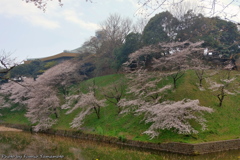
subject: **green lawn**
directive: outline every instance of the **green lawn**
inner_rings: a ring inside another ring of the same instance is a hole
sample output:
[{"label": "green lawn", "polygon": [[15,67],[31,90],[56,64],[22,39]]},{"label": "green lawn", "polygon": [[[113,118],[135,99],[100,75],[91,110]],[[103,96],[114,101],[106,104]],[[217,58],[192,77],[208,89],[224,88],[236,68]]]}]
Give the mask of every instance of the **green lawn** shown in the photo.
[{"label": "green lawn", "polygon": [[[207,107],[213,108],[214,112],[211,114],[206,114],[204,116],[207,120],[208,129],[204,131],[200,131],[199,134],[193,135],[180,135],[168,130],[162,130],[160,136],[151,140],[150,140],[148,136],[142,133],[152,124],[145,124],[143,120],[143,115],[136,115],[133,113],[122,115],[117,114],[118,108],[108,101],[105,107],[101,108],[100,119],[98,119],[95,113],[88,115],[85,120],[83,126],[84,132],[99,134],[117,137],[120,139],[124,139],[124,138],[143,141],[149,141],[158,143],[161,142],[173,142],[196,143],[203,142],[240,138],[240,115],[240,94],[232,95],[227,95],[224,100],[222,108],[218,106],[218,100],[216,96],[217,92],[207,89],[210,86],[206,80],[203,81],[203,87],[206,89],[201,91],[198,86],[198,79],[193,70],[188,70],[182,78],[177,81],[177,89],[167,91],[163,96],[163,100],[171,100],[178,101],[185,98],[194,100],[195,99],[199,99],[201,105]],[[98,91],[97,93],[99,98],[105,98],[102,94],[102,90],[107,89],[113,84],[123,80],[127,83],[127,80],[123,74],[113,74],[115,75],[110,75],[94,78],[95,82],[98,87]],[[1,118],[4,122],[26,124],[30,123],[24,117],[25,110],[10,112],[9,108],[0,111],[3,115]],[[64,129],[68,130],[71,129],[69,124],[80,111],[80,108],[69,114],[65,114],[66,110],[60,110],[60,117],[57,124],[52,127],[55,129]],[[79,91],[85,93],[88,91],[88,87],[93,84],[93,79],[91,79],[72,86],[70,93],[77,94]],[[237,71],[231,71],[231,77],[237,77],[232,83],[229,89],[234,89],[231,86],[239,87],[238,83],[240,79]],[[160,88],[168,84],[172,84],[172,80],[170,76],[167,76],[160,81],[157,86]],[[210,77],[213,80],[220,82],[220,80],[226,74],[225,71],[221,71],[221,72]],[[192,122],[193,126],[198,129],[199,125]],[[207,71],[209,76],[214,71]],[[126,97],[133,96],[131,95],[126,95]]]},{"label": "green lawn", "polygon": [[29,125],[30,123],[26,117],[24,116],[26,112],[25,108],[23,107],[22,107],[18,109],[16,109],[17,105],[18,104],[14,104],[9,108],[5,108],[0,110],[0,113],[3,115],[0,117],[0,121],[5,123],[20,124],[25,124]]}]

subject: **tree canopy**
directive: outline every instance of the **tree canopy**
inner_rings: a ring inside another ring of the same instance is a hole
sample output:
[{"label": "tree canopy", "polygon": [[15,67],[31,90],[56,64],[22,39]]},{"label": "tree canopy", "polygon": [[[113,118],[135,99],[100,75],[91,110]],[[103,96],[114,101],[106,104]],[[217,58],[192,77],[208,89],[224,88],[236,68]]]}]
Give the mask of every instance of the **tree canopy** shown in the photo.
[{"label": "tree canopy", "polygon": [[57,64],[57,63],[53,61],[51,62],[43,62],[39,60],[35,60],[28,64],[22,64],[15,67],[9,72],[10,78],[19,78],[23,76],[28,77],[35,78],[39,75],[41,74],[46,70],[52,67]]},{"label": "tree canopy", "polygon": [[156,15],[152,18],[150,20],[145,27],[143,33],[143,41],[145,45],[154,44],[158,43],[159,42],[166,42],[170,40],[170,37],[169,37],[167,32],[171,30],[171,27],[173,27],[172,23],[173,23],[178,20],[175,19],[170,12],[163,12]]},{"label": "tree canopy", "polygon": [[152,18],[149,21],[144,29],[142,38],[144,45],[157,44],[161,42],[180,41],[180,42],[188,40],[192,42],[204,41],[203,47],[207,47],[216,50],[220,54],[226,54],[229,58],[233,54],[239,53],[239,50],[237,42],[239,41],[240,35],[236,24],[232,22],[224,20],[218,17],[205,17],[200,14],[196,15],[195,13],[190,10],[184,16],[181,20],[179,20],[173,16],[170,12],[164,12],[157,14]]}]

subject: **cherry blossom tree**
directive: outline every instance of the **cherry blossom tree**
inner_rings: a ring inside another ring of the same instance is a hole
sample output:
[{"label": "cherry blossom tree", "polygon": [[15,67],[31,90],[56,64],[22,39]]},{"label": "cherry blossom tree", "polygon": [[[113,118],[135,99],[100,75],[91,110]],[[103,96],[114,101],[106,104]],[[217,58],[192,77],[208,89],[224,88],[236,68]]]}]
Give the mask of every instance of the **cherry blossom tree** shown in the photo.
[{"label": "cherry blossom tree", "polygon": [[[58,97],[57,96],[56,90],[54,90],[50,87],[40,84],[38,84],[34,87],[38,87],[33,89],[32,90],[29,95],[29,99],[27,101],[27,106],[28,112],[27,110],[26,116],[30,121],[33,124],[37,124],[33,127],[35,131],[39,131],[48,129],[54,124],[57,122],[58,114],[57,109],[60,105],[60,101]],[[52,117],[52,115],[55,115],[55,118]]]},{"label": "cherry blossom tree", "polygon": [[[58,97],[57,96],[57,90],[54,90],[51,86],[47,86],[44,82],[35,81],[31,78],[24,78],[24,81],[22,82],[17,83],[12,81],[8,83],[2,84],[0,92],[5,95],[9,95],[9,99],[14,103],[22,104],[26,105],[27,108],[27,112],[25,116],[29,119],[31,123],[35,125],[34,128],[35,131],[45,130],[49,128],[55,123],[58,116],[57,109],[59,106],[60,101]],[[51,115],[55,115],[55,118],[49,118],[53,116]]]},{"label": "cherry blossom tree", "polygon": [[119,80],[119,81],[110,86],[103,91],[104,92],[104,96],[106,99],[108,101],[116,106],[117,106],[118,110],[118,115],[121,111],[121,107],[118,104],[119,101],[124,97],[124,93],[126,85],[124,80]]},{"label": "cherry blossom tree", "polygon": [[[63,5],[62,0],[22,0],[25,1],[27,3],[32,3],[38,8],[44,11],[46,10],[47,4],[49,1],[58,1],[59,5],[62,6]],[[86,2],[92,2],[92,0],[86,0]]]},{"label": "cherry blossom tree", "polygon": [[[219,104],[218,106],[221,107],[223,106],[223,102],[226,96],[229,95],[236,95],[240,93],[239,91],[238,82],[236,82],[236,77],[234,77],[230,79],[228,79],[228,76],[226,79],[221,77],[221,75],[220,75],[219,82],[213,81],[210,77],[206,78],[206,81],[208,85],[208,89],[212,92],[213,95],[217,97]],[[220,74],[221,73],[219,71],[218,74]],[[225,77],[225,75],[222,76]]]},{"label": "cherry blossom tree", "polygon": [[105,100],[99,100],[94,96],[94,92],[90,92],[86,94],[81,94],[78,96],[73,96],[75,97],[71,99],[74,100],[78,100],[78,101],[74,106],[73,108],[68,111],[67,110],[67,114],[71,113],[78,108],[79,108],[83,109],[81,111],[74,119],[71,123],[71,127],[80,129],[83,123],[85,117],[93,112],[95,112],[98,119],[100,119],[100,115],[101,107],[104,107],[105,103]]},{"label": "cherry blossom tree", "polygon": [[24,78],[22,82],[17,82],[9,80],[9,82],[7,83],[2,84],[0,87],[0,93],[4,95],[7,95],[10,100],[14,103],[25,104],[25,100],[29,99],[28,98],[28,95],[31,90],[31,86],[34,84],[34,80],[31,78]]},{"label": "cherry blossom tree", "polygon": [[44,72],[44,74],[38,78],[38,82],[42,81],[45,85],[50,86],[51,86],[56,89],[58,89],[63,95],[65,100],[68,94],[68,89],[71,84],[78,82],[86,78],[86,75],[80,75],[79,73],[79,69],[80,63],[74,60],[72,61],[66,61],[59,64]]},{"label": "cherry blossom tree", "polygon": [[[187,69],[195,67],[202,65],[202,61],[201,61],[203,54],[203,50],[204,50],[201,46],[203,43],[203,41],[198,42],[194,43],[188,41],[184,41],[184,42],[161,43],[162,44],[158,45],[162,47],[162,52],[164,52],[164,56],[159,58],[154,58],[152,64],[153,69],[158,70],[179,70],[179,68],[183,69]],[[188,60],[191,59],[191,61]]]},{"label": "cherry blossom tree", "polygon": [[224,87],[225,86],[223,86],[219,88],[220,92],[221,93],[217,94],[217,97],[219,101],[219,107],[222,107],[222,104],[225,96],[228,96],[225,94]]},{"label": "cherry blossom tree", "polygon": [[132,53],[128,56],[129,58],[129,60],[127,62],[123,63],[123,67],[126,72],[131,72],[132,70],[139,69],[146,66],[146,64],[148,57],[152,55],[153,54],[157,54],[161,52],[161,51],[158,46],[152,45],[148,45],[150,46],[145,46],[142,48]]},{"label": "cherry blossom tree", "polygon": [[128,75],[127,78],[129,79],[128,84],[128,89],[126,93],[126,94],[131,95],[133,96],[129,96],[133,98],[129,99],[122,98],[117,104],[121,109],[120,115],[121,114],[130,112],[134,112],[139,106],[143,105],[147,102],[156,103],[158,103],[160,99],[164,96],[165,91],[172,89],[172,85],[167,85],[161,88],[158,88],[157,85],[162,79],[162,78],[167,75],[163,74],[158,73],[160,72],[154,72],[150,73],[145,70],[138,70]]},{"label": "cherry blossom tree", "polygon": [[[37,124],[34,129],[37,131],[46,129],[54,124],[57,120],[59,116],[58,111],[59,113],[60,105],[60,100],[58,96],[59,88],[59,87],[63,86],[67,86],[75,82],[82,80],[82,77],[79,75],[78,70],[79,63],[76,63],[75,60],[65,61],[53,67],[48,70],[43,74],[37,78],[36,83],[32,87],[27,104],[28,111],[26,115],[30,120],[33,124]],[[52,115],[56,115],[54,119]]]},{"label": "cherry blossom tree", "polygon": [[17,107],[11,109],[11,111],[12,111],[24,108],[25,102],[26,99],[28,98],[29,88],[28,89],[30,82],[31,84],[33,80],[29,78],[25,78],[25,81],[19,82],[17,82],[9,80],[9,82],[8,83],[4,83],[1,85],[0,86],[0,102],[1,106],[0,109],[4,108],[8,108],[12,107],[12,104],[16,103],[18,104]]},{"label": "cherry blossom tree", "polygon": [[[11,107],[11,104],[7,101],[6,100],[4,96],[0,95],[0,109],[9,108]],[[1,112],[0,115],[1,116],[2,116]]]},{"label": "cherry blossom tree", "polygon": [[[200,89],[204,89],[203,86],[203,80],[210,77],[214,75],[215,73],[210,71],[210,67],[206,65],[200,65],[200,66],[193,68],[196,76],[197,76],[199,84],[198,82],[198,84]],[[210,73],[212,74],[207,74],[208,71],[212,72]]]},{"label": "cherry blossom tree", "polygon": [[200,70],[195,70],[195,74],[196,74],[199,81],[199,87],[202,87],[202,82],[204,78],[204,71],[206,70],[202,69]]},{"label": "cherry blossom tree", "polygon": [[146,104],[146,101],[143,100],[139,98],[140,99],[129,99],[131,100],[127,99],[124,98],[122,99],[118,102],[118,106],[121,107],[121,111],[120,114],[124,114],[135,113],[136,110],[141,106]]},{"label": "cherry blossom tree", "polygon": [[[203,43],[203,41],[198,42],[194,43],[189,41],[185,41],[183,42],[159,43],[160,44],[146,46],[134,52],[129,55],[129,60],[125,63],[123,65],[124,69],[127,70],[132,70],[133,65],[135,69],[140,69],[138,68],[144,67],[146,68],[148,62],[148,69],[150,65],[152,70],[178,70],[179,68],[184,69],[195,67],[202,65],[202,58],[204,50],[201,46]],[[191,61],[188,60],[191,59]]]},{"label": "cherry blossom tree", "polygon": [[45,72],[34,81],[26,77],[23,82],[16,83],[10,82],[5,84],[1,86],[1,93],[8,94],[10,99],[15,103],[21,103],[26,105],[27,109],[26,117],[29,118],[30,122],[35,125],[34,128],[35,131],[43,130],[47,129],[57,122],[59,115],[58,113],[60,108],[60,100],[58,96],[59,92],[59,87],[63,86],[67,86],[75,82],[81,81],[83,77],[79,75],[78,68],[80,64],[74,61],[66,61],[59,64],[51,68]]},{"label": "cherry blossom tree", "polygon": [[[161,81],[161,80],[164,75],[164,74],[154,72],[150,73],[147,72],[147,70],[142,70],[140,69],[136,71],[131,73],[132,74],[127,75],[128,80],[129,78],[128,87],[129,85],[128,89],[127,94],[132,94],[136,96],[144,96],[151,95],[150,92],[155,91],[157,83]],[[151,80],[151,79],[156,78],[155,80]]]},{"label": "cherry blossom tree", "polygon": [[178,71],[172,74],[171,75],[172,80],[173,78],[173,84],[175,90],[177,87],[177,81],[182,77],[184,77],[182,76],[186,73],[183,71],[182,71],[179,69]]},{"label": "cherry blossom tree", "polygon": [[[129,80],[128,85],[128,89],[127,94],[131,95],[129,99],[123,98],[117,103],[121,108],[121,114],[130,114],[139,115],[143,114],[144,118],[143,120],[147,123],[151,123],[150,128],[146,131],[144,133],[149,135],[152,139],[153,138],[159,135],[161,130],[167,129],[168,130],[172,130],[180,134],[186,134],[199,133],[190,122],[193,120],[197,122],[202,126],[202,130],[206,129],[206,121],[203,117],[203,113],[207,112],[211,113],[213,111],[211,108],[200,106],[198,100],[194,100],[184,99],[181,101],[174,102],[172,101],[166,101],[160,102],[165,99],[160,99],[165,95],[166,91],[173,88],[172,85],[166,85],[159,89],[158,85],[165,76],[173,75],[170,73],[148,72],[145,70],[138,70],[133,72],[127,76]],[[178,72],[175,78],[177,79],[184,75]]]},{"label": "cherry blossom tree", "polygon": [[[88,115],[94,112],[99,120],[100,118],[100,114],[101,108],[105,106],[105,99],[99,100],[97,98],[96,93],[97,87],[95,84],[95,80],[93,80],[93,85],[89,87],[89,92],[85,94],[83,93],[76,94],[72,95],[67,98],[68,100],[67,104],[63,105],[62,108],[63,109],[70,109],[65,113],[68,114],[69,114],[76,110],[76,109],[81,108],[81,109],[80,113],[76,116],[70,124],[72,128],[75,128],[80,129],[84,122],[84,118]],[[73,108],[72,106],[73,104]]]},{"label": "cherry blossom tree", "polygon": [[[161,43],[157,45],[153,45],[145,47],[129,55],[129,61],[123,64],[125,68],[125,70],[127,70],[131,72],[131,65],[136,64],[134,68],[145,68],[147,60],[147,57],[153,54],[156,56],[154,57],[161,57],[159,58],[152,58],[151,66],[151,70],[164,70],[173,71],[168,74],[172,79],[173,81],[173,87],[175,90],[177,86],[177,82],[184,74],[184,70],[191,68],[198,68],[204,65],[201,59],[203,55],[203,48],[201,48],[202,41],[194,43],[187,41],[183,42]],[[149,76],[145,76],[142,80],[142,81],[147,80],[145,79]],[[156,93],[156,95],[156,100],[158,97]],[[139,59],[143,59],[142,61]],[[191,59],[191,61],[188,60]]]},{"label": "cherry blossom tree", "polygon": [[202,113],[206,112],[210,113],[213,112],[213,109],[199,105],[199,100],[195,100],[183,99],[185,100],[175,102],[169,101],[165,101],[165,102],[152,105],[144,105],[139,108],[136,112],[138,114],[144,114],[145,118],[144,116],[145,123],[151,123],[151,125],[148,130],[144,132],[144,133],[149,135],[152,139],[153,138],[159,135],[159,130],[172,130],[180,134],[193,134],[191,133],[197,134],[198,132],[191,124],[189,121],[192,120],[196,121],[198,123],[202,126],[202,130],[206,130],[206,120],[203,116],[204,114]]},{"label": "cherry blossom tree", "polygon": [[67,85],[72,83],[77,82],[83,78],[83,77],[79,75],[78,70],[78,68],[80,64],[75,60],[68,60],[70,61],[65,61],[51,68],[44,72],[45,73],[37,78],[37,80],[43,82],[47,85],[54,86],[63,85]]},{"label": "cherry blossom tree", "polygon": [[[46,6],[49,0],[23,0],[24,1],[27,3],[32,3],[38,8],[43,10],[44,12],[46,10]],[[56,0],[58,1],[60,6],[62,6],[61,0]],[[53,0],[50,0],[51,1]]]},{"label": "cherry blossom tree", "polygon": [[167,90],[172,89],[172,85],[167,85],[161,88],[158,88],[157,85],[165,75],[161,75],[157,72],[155,73],[151,73],[141,70],[142,71],[138,71],[134,72],[128,76],[129,80],[129,91],[126,93],[132,95],[130,99],[123,98],[117,103],[121,108],[121,114],[127,114],[131,113],[137,115],[143,114],[144,118],[143,120],[147,123],[151,123],[150,128],[146,131],[144,133],[149,135],[152,139],[153,138],[159,135],[161,130],[167,129],[168,130],[172,130],[180,134],[187,134],[198,133],[198,131],[191,125],[190,121],[194,120],[202,126],[202,130],[206,129],[206,121],[203,117],[203,113],[207,112],[211,113],[213,111],[211,108],[200,106],[198,100],[193,100],[185,99],[181,101],[176,102],[170,101],[165,101],[161,103],[159,101]]}]

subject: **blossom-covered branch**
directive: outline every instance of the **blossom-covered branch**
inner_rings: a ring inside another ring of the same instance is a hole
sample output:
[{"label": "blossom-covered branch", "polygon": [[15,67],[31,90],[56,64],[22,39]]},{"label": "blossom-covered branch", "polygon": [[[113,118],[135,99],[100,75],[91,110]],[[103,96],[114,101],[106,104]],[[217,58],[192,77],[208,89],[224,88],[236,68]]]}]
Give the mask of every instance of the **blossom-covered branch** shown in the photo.
[{"label": "blossom-covered branch", "polygon": [[[130,71],[136,69],[138,69],[142,67],[146,68],[152,68],[152,70],[176,70],[180,67],[181,69],[185,69],[189,68],[202,66],[203,64],[201,60],[202,58],[204,49],[200,46],[205,42],[201,41],[194,43],[189,41],[185,41],[183,42],[159,43],[160,44],[146,46],[134,52],[129,55],[129,60],[123,64],[124,69],[128,71],[130,68]],[[191,61],[188,60],[191,59]]]},{"label": "blossom-covered branch", "polygon": [[81,128],[81,126],[86,115],[88,115],[94,111],[96,113],[98,120],[100,117],[100,109],[105,106],[105,100],[98,100],[95,96],[93,91],[90,92],[86,94],[81,94],[78,96],[73,96],[75,97],[71,100],[78,100],[78,101],[74,106],[73,108],[66,112],[66,114],[72,113],[72,112],[78,108],[81,108],[81,112],[75,117],[71,124],[71,127],[74,128]]},{"label": "blossom-covered branch", "polygon": [[[38,8],[44,11],[46,11],[47,4],[49,1],[53,1],[53,0],[22,0],[25,1],[27,3],[32,3]],[[59,5],[62,6],[63,6],[62,0],[55,0],[54,1],[58,1]],[[92,2],[92,0],[86,0],[86,2]]]},{"label": "blossom-covered branch", "polygon": [[104,90],[104,95],[107,101],[108,101],[116,106],[117,106],[118,110],[118,115],[121,111],[121,107],[118,104],[118,103],[124,96],[125,85],[126,85],[124,81],[122,80],[118,81],[120,82],[116,82],[113,84],[114,85],[108,86],[108,88]]},{"label": "blossom-covered branch", "polygon": [[35,81],[30,78],[23,78],[23,82],[15,83],[11,82],[3,84],[1,87],[1,93],[6,94],[4,95],[9,95],[9,99],[16,103],[21,103],[26,105],[27,109],[26,117],[30,120],[32,124],[35,124],[34,130],[36,131],[48,129],[50,127],[56,122],[59,116],[58,112],[60,108],[60,100],[58,96],[59,86],[67,86],[75,82],[81,81],[83,77],[79,75],[78,68],[79,63],[74,63],[74,61],[65,61],[60,64],[55,66],[51,68],[45,72],[40,76]]},{"label": "blossom-covered branch", "polygon": [[188,121],[193,120],[197,122],[202,126],[202,130],[206,130],[206,119],[203,118],[203,112],[207,112],[209,113],[213,112],[213,109],[206,107],[200,106],[198,100],[194,100],[184,99],[185,100],[175,102],[169,101],[167,101],[150,106],[143,105],[137,110],[136,111],[137,114],[143,114],[145,115],[144,119],[146,123],[152,123],[149,129],[143,133],[150,135],[152,139],[153,138],[159,135],[159,130],[163,130],[165,129],[169,130],[172,129],[178,133],[181,134],[185,134],[198,133],[198,131],[192,127],[191,123]]}]

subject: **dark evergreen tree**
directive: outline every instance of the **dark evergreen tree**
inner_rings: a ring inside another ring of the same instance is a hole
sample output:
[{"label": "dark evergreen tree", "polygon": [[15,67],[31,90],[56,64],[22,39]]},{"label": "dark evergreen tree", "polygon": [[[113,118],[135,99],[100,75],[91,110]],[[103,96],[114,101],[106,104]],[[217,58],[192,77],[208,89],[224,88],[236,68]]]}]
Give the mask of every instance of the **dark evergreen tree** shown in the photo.
[{"label": "dark evergreen tree", "polygon": [[178,24],[178,20],[172,16],[173,15],[169,12],[163,12],[156,15],[152,18],[151,18],[144,29],[143,34],[143,41],[144,45],[147,45],[156,44],[159,42],[167,42],[173,39],[172,36],[172,34],[174,34],[176,29],[177,29]]},{"label": "dark evergreen tree", "polygon": [[116,70],[120,69],[121,65],[128,60],[128,56],[131,52],[132,53],[140,48],[141,44],[141,34],[137,33],[135,33],[131,32],[131,33],[127,35],[125,42],[122,46],[115,50],[116,61],[114,63],[114,68],[118,69]]},{"label": "dark evergreen tree", "polygon": [[53,62],[48,62],[46,63],[39,60],[35,60],[28,64],[22,64],[15,67],[9,72],[10,78],[21,79],[22,76],[31,77],[35,79],[39,75],[43,73],[46,70],[52,67],[57,64],[56,62],[52,61]]}]

